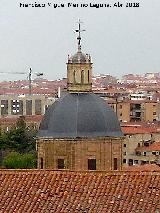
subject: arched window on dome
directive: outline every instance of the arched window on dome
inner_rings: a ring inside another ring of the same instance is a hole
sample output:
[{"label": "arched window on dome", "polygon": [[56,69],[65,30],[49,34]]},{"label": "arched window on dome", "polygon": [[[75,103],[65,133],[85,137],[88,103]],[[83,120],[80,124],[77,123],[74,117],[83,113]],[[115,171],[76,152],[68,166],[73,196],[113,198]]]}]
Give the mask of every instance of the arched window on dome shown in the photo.
[{"label": "arched window on dome", "polygon": [[84,83],[84,70],[82,70],[81,73],[81,83]]}]

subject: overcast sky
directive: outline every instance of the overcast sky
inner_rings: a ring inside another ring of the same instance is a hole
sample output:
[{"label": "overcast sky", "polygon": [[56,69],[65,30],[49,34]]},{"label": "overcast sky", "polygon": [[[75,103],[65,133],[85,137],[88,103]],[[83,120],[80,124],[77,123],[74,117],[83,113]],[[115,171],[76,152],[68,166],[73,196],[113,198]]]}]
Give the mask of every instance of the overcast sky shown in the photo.
[{"label": "overcast sky", "polygon": [[[60,1],[46,0],[35,1],[29,0],[24,0],[20,1],[14,0],[9,1],[5,0],[0,0],[0,72],[28,72],[30,66],[34,72],[43,72],[45,77],[49,79],[56,79],[66,77],[66,63],[68,54],[74,54],[77,50],[77,46],[76,35],[73,30],[77,28],[77,22],[79,17],[83,22],[82,27],[87,31],[82,34],[82,52],[91,54],[94,74],[103,73],[119,77],[127,73],[160,72],[160,0],[128,0],[128,2],[140,2],[139,8],[129,8],[125,7],[127,0],[119,1],[124,4],[122,8],[113,7],[113,4],[118,2],[111,0],[94,0],[68,1],[64,0]],[[26,79],[27,75],[19,75],[0,73],[0,80]],[[112,6],[108,8],[94,8],[89,6],[85,8],[80,7],[82,3],[86,4],[89,3],[108,3]],[[26,8],[20,7],[20,3],[35,3],[35,2],[43,4],[45,3],[47,7],[39,8],[32,7]],[[68,3],[78,3],[78,8],[68,7]],[[55,3],[64,4],[64,8],[60,7],[54,8]],[[47,5],[47,3],[51,3],[51,6]]]}]

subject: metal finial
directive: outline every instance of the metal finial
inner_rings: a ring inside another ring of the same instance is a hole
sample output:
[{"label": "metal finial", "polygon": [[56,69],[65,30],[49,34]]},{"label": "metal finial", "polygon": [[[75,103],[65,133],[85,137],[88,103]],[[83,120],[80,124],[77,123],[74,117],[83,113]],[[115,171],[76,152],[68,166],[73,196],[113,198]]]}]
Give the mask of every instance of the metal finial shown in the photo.
[{"label": "metal finial", "polygon": [[78,44],[78,50],[81,50],[81,32],[85,31],[86,30],[81,30],[81,23],[84,23],[80,21],[80,20],[79,18],[78,25],[78,29],[74,31],[77,33],[78,33],[78,38],[77,36]]}]

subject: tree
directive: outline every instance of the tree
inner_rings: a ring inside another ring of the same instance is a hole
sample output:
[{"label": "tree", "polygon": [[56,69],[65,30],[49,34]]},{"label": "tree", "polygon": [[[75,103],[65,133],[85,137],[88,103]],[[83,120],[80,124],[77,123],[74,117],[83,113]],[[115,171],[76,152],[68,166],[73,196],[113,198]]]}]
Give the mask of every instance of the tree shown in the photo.
[{"label": "tree", "polygon": [[3,166],[8,169],[27,169],[36,168],[36,158],[34,154],[30,153],[21,154],[16,152],[12,152],[10,153],[4,158],[3,162]]},{"label": "tree", "polygon": [[[11,156],[7,154],[7,158],[5,162],[4,160],[4,165],[7,169],[8,162],[7,164],[8,161],[11,169],[13,167],[20,168],[28,168],[28,163],[30,162],[28,158],[34,159],[34,163],[36,160],[36,139],[35,141],[36,132],[34,129],[30,128],[29,129],[26,125],[24,116],[21,116],[17,121],[16,126],[14,127],[9,131],[8,132],[0,133],[0,151],[4,153],[5,153],[0,160],[0,164],[1,166],[4,157],[8,152],[12,154]],[[26,164],[24,164],[24,162],[26,159]],[[12,164],[13,162],[14,166],[11,166]],[[29,155],[26,154],[30,153],[29,154]],[[14,162],[11,161],[15,161],[14,160],[16,161]],[[22,157],[23,155],[23,159]]]},{"label": "tree", "polygon": [[12,128],[10,131],[5,133],[1,133],[0,138],[0,148],[7,149],[9,149],[13,151],[23,153],[33,151],[35,151],[35,146],[36,142],[35,141],[36,131],[33,129],[29,129],[26,125],[25,121],[24,116],[21,116],[17,121],[16,127]]}]

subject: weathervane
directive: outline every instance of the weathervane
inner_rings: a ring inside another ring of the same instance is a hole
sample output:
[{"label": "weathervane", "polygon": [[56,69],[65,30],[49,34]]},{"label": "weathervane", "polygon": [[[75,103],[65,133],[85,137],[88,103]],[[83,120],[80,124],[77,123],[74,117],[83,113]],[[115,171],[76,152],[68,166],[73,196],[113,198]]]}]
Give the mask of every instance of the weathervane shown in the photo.
[{"label": "weathervane", "polygon": [[81,50],[81,32],[85,31],[86,30],[81,30],[81,23],[84,23],[80,21],[80,20],[79,18],[78,25],[78,29],[74,31],[77,33],[78,33],[78,38],[77,36],[78,44],[78,50]]}]

